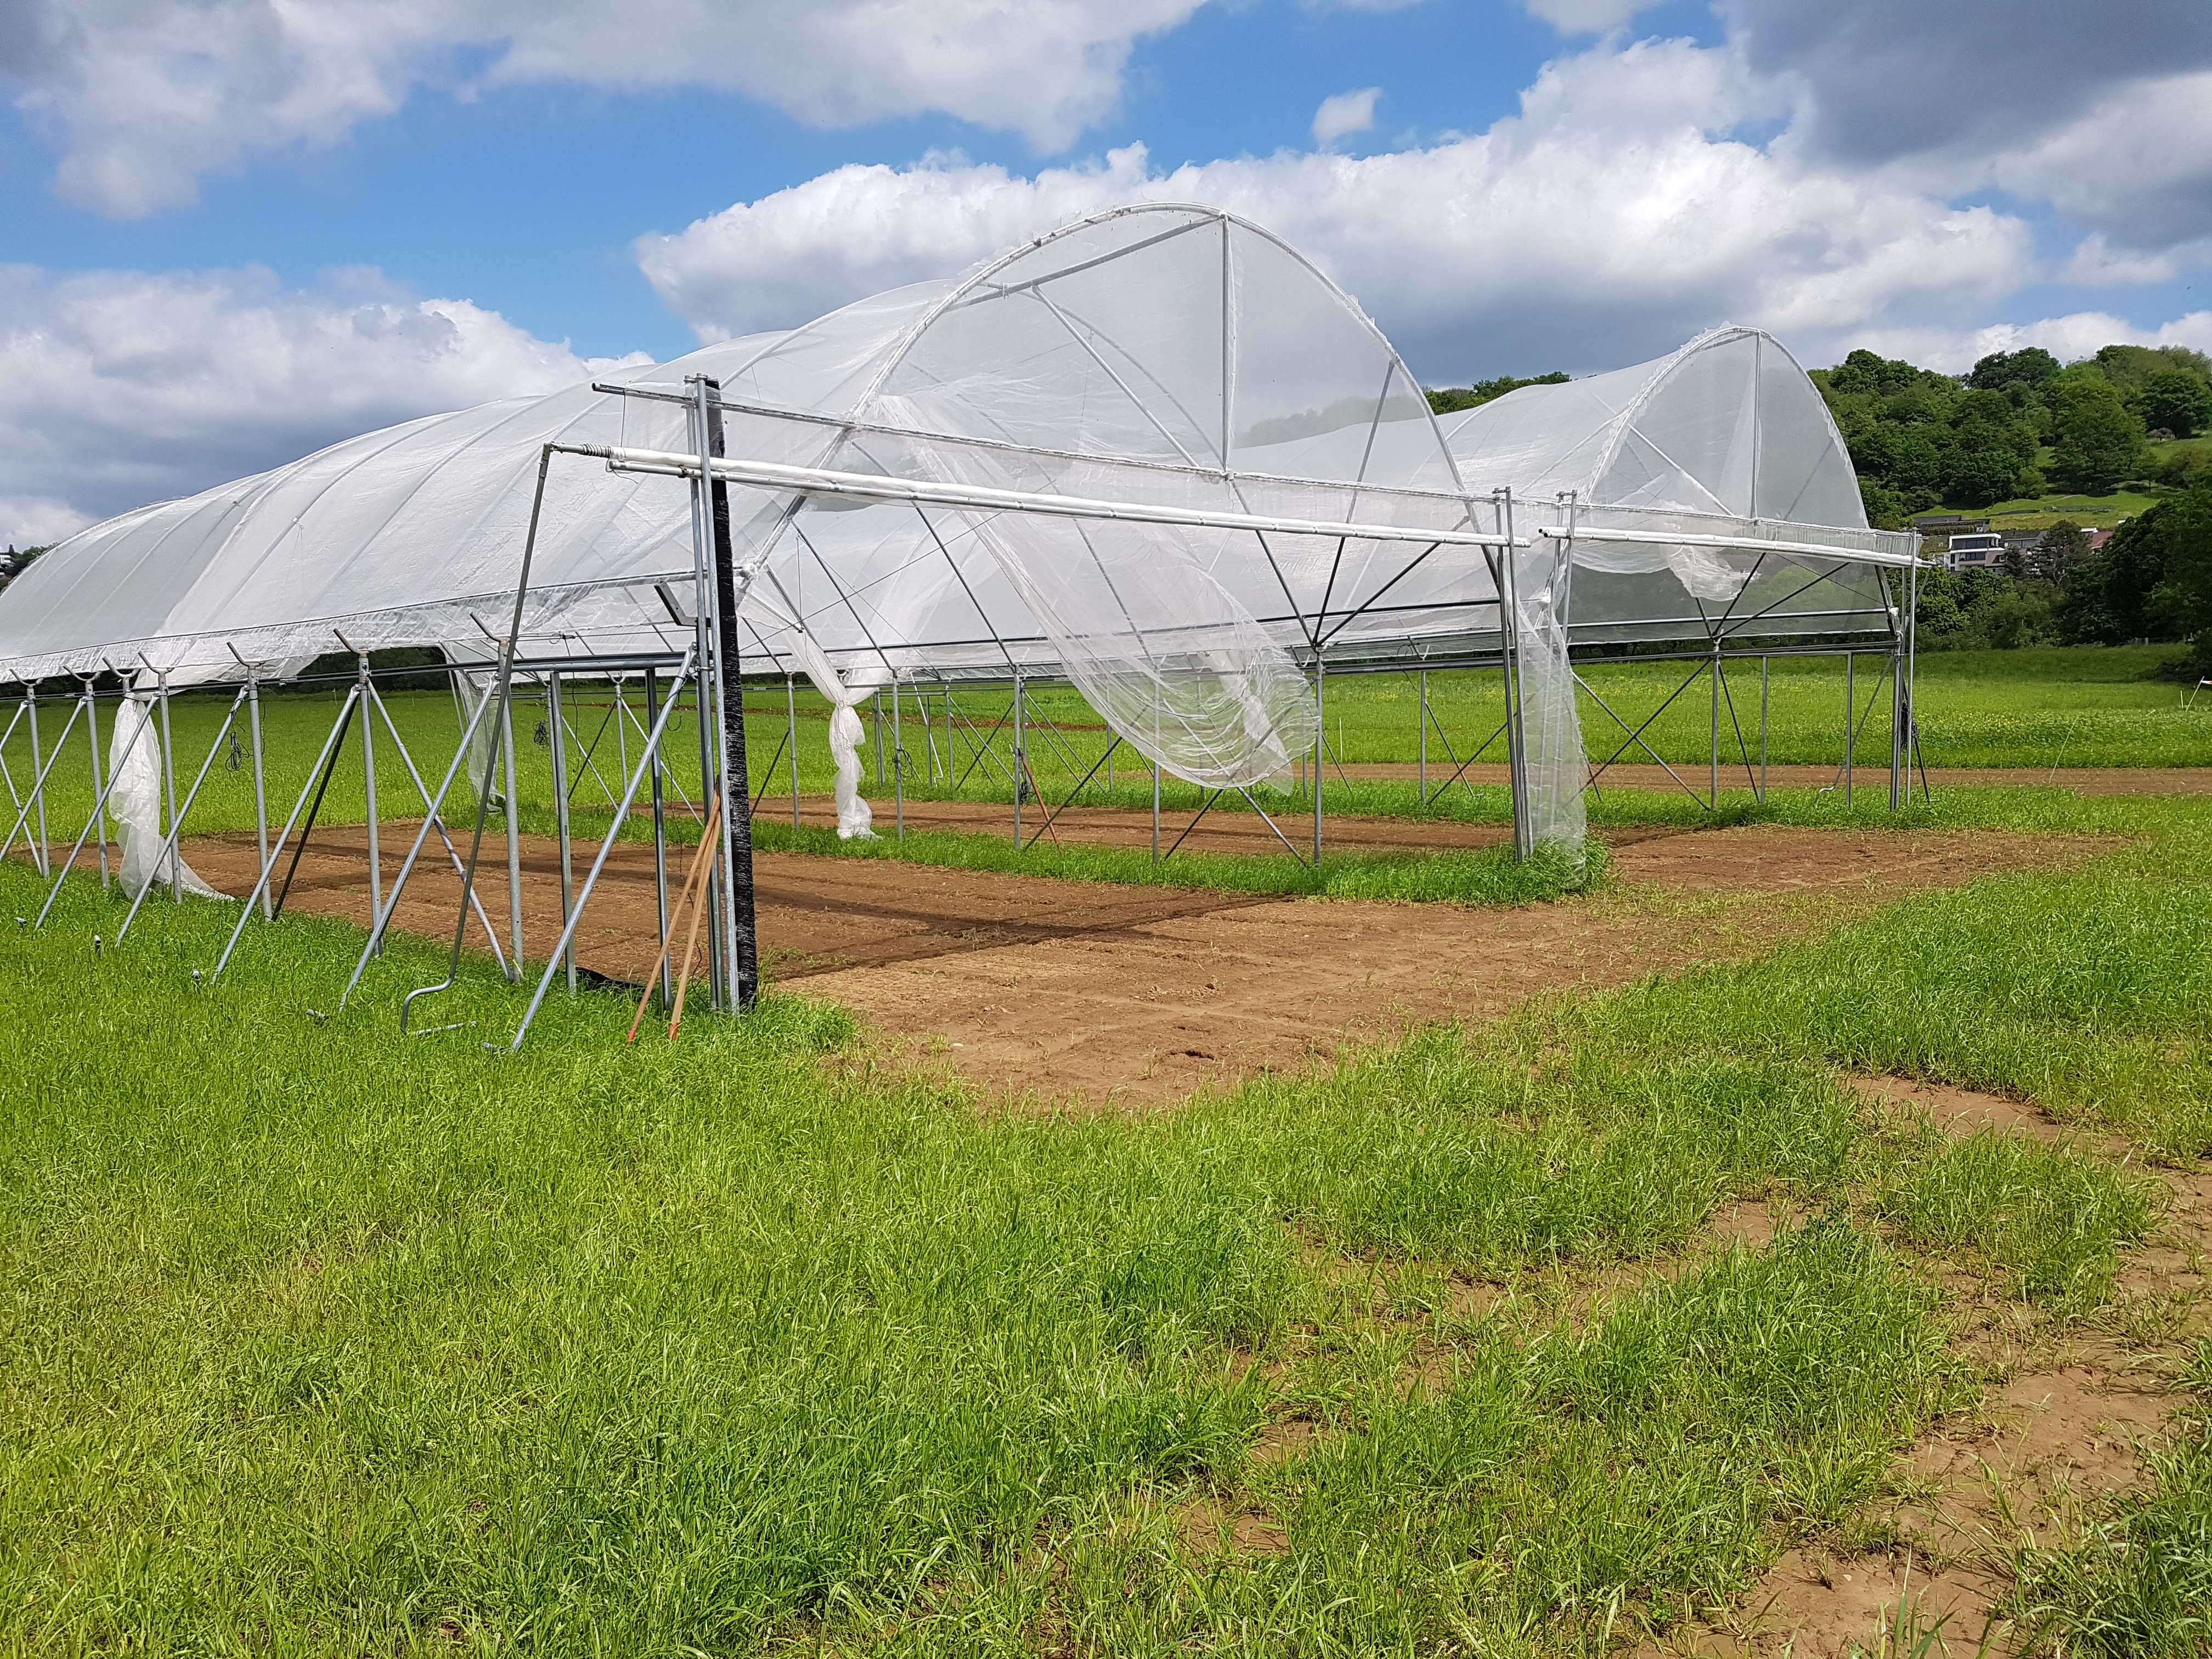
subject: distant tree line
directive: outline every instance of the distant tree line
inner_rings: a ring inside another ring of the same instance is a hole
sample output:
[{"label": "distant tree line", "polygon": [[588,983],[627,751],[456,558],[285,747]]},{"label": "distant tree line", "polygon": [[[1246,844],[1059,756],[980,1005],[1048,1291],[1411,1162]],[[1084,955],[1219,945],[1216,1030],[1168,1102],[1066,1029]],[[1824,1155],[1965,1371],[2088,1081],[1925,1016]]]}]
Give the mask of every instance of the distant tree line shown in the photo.
[{"label": "distant tree line", "polygon": [[46,545],[30,547],[19,550],[10,544],[0,558],[0,588],[3,588],[41,555],[50,549]]},{"label": "distant tree line", "polygon": [[1944,506],[1971,509],[2011,499],[2039,497],[2052,486],[2097,495],[2126,482],[2152,479],[2185,488],[2193,472],[2212,471],[2212,452],[2179,451],[2161,465],[2148,447],[2150,439],[2186,439],[2212,431],[2212,362],[2191,349],[2115,344],[2067,366],[2039,346],[1984,356],[1966,376],[1954,377],[1860,349],[1831,369],[1811,371],[1851,453],[1870,522],[1899,528],[1912,515]]},{"label": "distant tree line", "polygon": [[1438,416],[1471,409],[1528,386],[1567,384],[1570,375],[1556,371],[1528,379],[1504,376],[1475,382],[1468,386],[1454,388],[1428,388],[1425,392],[1431,408]]},{"label": "distant tree line", "polygon": [[2072,572],[2056,611],[2062,642],[2116,644],[2139,638],[2185,640],[2192,646],[2190,656],[2180,665],[2191,678],[2212,678],[2212,471],[2200,474],[2186,493],[2159,501],[2142,514],[2121,525],[2100,555]]}]

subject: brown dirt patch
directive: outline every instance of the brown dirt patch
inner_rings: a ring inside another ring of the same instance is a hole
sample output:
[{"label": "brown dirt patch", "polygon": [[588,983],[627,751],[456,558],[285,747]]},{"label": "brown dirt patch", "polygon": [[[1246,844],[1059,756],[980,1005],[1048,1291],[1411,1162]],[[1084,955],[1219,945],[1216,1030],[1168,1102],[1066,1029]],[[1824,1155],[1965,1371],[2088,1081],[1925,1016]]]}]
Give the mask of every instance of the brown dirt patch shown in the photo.
[{"label": "brown dirt patch", "polygon": [[[1844,1553],[1820,1541],[1790,1550],[1739,1603],[1726,1631],[1703,1625],[1680,1632],[1672,1650],[1822,1659],[1875,1650],[1908,1613],[1923,1632],[1942,1621],[1944,1642],[1971,1653],[1987,1633],[1996,1652],[2009,1652],[2007,1625],[1995,1615],[2011,1589],[2010,1551],[2030,1539],[2063,1535],[2096,1500],[2141,1486],[2147,1478],[2142,1450],[2166,1439],[2178,1397],[2168,1387],[2174,1354],[2209,1328],[2207,1253],[2212,1251],[2212,1168],[2167,1172],[2171,1203],[2149,1238],[2127,1259],[2112,1304],[2087,1325],[2047,1325],[2022,1306],[1992,1301],[1967,1274],[1944,1274],[1965,1317],[1957,1346],[1998,1373],[1973,1412],[1931,1425],[1899,1462],[1893,1502],[1875,1521],[1894,1542],[1876,1553]],[[1960,1088],[1889,1077],[1848,1079],[1871,1103],[1920,1108],[1954,1135],[1989,1128],[2125,1157],[2127,1142],[2080,1135],[2036,1106]]]},{"label": "brown dirt patch", "polygon": [[[1615,889],[1585,899],[1512,908],[1298,899],[971,872],[897,861],[763,853],[757,859],[757,904],[768,977],[854,1008],[891,1054],[946,1069],[991,1100],[1149,1105],[1332,1057],[1342,1042],[1387,1037],[1419,1023],[1494,1018],[1540,993],[1612,986],[1703,961],[1748,954],[1922,888],[1959,885],[1989,870],[2070,862],[2098,849],[2094,840],[1977,832],[1836,830],[1771,825],[1650,835],[1614,847]],[[578,937],[579,963],[611,979],[641,982],[657,952],[650,848],[618,845]],[[300,865],[289,906],[365,924],[369,913],[363,829],[319,829]],[[560,931],[557,848],[548,838],[524,839],[526,948],[541,962]],[[434,938],[450,936],[459,885],[449,863],[424,857],[401,905],[396,925]],[[228,835],[188,842],[185,857],[218,890],[242,895],[255,873],[251,836]],[[481,891],[496,927],[507,928],[503,853]],[[394,824],[383,830],[386,875],[395,873],[412,831]]]},{"label": "brown dirt patch", "polygon": [[[1928,768],[1926,777],[1932,787],[2059,787],[2083,794],[2212,794],[2212,767],[1942,768]],[[1621,763],[1606,769],[1599,781],[1601,787],[1674,790],[1680,786],[1657,764]],[[1768,768],[1767,786],[1773,789],[1824,788],[1841,782],[1838,766],[1777,765]],[[1342,775],[1352,780],[1416,780],[1419,766],[1402,763],[1353,763],[1342,767]],[[1888,770],[1886,756],[1877,766],[1861,762],[1855,772],[1855,791],[1887,788]],[[1719,778],[1723,793],[1749,789],[1753,780],[1740,761],[1733,763],[1724,755]],[[1510,780],[1504,764],[1469,765],[1463,776],[1472,783],[1503,786]],[[1680,776],[1702,792],[1709,778],[1709,765],[1692,761],[1674,767]],[[1452,777],[1454,770],[1432,760],[1427,771],[1432,788]],[[1333,765],[1323,781],[1339,775]]]}]

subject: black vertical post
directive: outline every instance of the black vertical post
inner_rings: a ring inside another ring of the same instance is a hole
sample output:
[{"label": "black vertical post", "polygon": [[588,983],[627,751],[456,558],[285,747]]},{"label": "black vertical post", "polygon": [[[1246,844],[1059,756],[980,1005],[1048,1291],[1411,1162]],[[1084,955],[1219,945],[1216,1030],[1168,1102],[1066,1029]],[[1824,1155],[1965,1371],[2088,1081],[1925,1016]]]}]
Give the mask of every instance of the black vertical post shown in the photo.
[{"label": "black vertical post", "polygon": [[[759,988],[748,763],[739,665],[737,590],[727,483],[719,477],[710,481],[710,505],[717,601],[716,643],[719,672],[714,677],[720,700],[724,761],[722,829],[729,936],[731,988],[738,1007],[750,1007],[756,1002]],[[708,453],[718,458],[725,454],[719,380],[706,377],[706,422]]]}]

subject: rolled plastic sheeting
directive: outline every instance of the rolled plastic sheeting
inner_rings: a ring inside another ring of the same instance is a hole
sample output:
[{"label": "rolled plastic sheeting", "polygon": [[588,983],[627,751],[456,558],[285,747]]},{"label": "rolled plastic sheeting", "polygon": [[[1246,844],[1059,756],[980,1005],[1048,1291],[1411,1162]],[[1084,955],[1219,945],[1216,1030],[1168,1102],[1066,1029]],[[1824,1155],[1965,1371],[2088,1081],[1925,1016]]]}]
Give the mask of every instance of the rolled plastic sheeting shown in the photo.
[{"label": "rolled plastic sheeting", "polygon": [[173,867],[183,891],[207,898],[225,898],[183,862],[179,853],[167,852],[161,823],[164,793],[159,738],[149,699],[134,693],[120,703],[112,732],[109,760],[112,781],[107,809],[120,824],[121,881],[125,891],[134,899],[153,882],[169,883]]}]

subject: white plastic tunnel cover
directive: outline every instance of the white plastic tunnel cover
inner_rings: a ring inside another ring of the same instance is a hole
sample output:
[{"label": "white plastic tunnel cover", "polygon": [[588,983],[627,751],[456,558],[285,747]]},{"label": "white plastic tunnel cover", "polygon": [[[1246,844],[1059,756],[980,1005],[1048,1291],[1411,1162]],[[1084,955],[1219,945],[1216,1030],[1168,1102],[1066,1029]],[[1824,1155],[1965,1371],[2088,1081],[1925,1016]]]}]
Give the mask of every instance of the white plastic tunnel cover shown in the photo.
[{"label": "white plastic tunnel cover", "polygon": [[[1209,207],[1146,204],[1073,223],[966,274],[863,300],[791,332],[732,341],[617,378],[673,393],[700,374],[721,382],[728,455],[845,471],[1325,523],[1490,531],[1488,491],[1508,483],[1522,499],[1602,479],[1647,514],[1665,500],[1741,513],[1726,482],[1748,465],[1753,512],[1791,513],[1829,487],[1814,443],[1805,477],[1786,489],[1792,447],[1762,435],[1740,465],[1741,419],[1720,378],[1703,400],[1698,460],[1658,421],[1672,392],[1605,377],[1558,388],[1557,419],[1526,392],[1479,410],[1462,438],[1497,425],[1467,478],[1413,378],[1359,308],[1292,250],[1257,228]],[[1258,533],[824,498],[732,486],[744,672],[806,674],[833,703],[841,830],[865,834],[856,706],[879,685],[1065,672],[1129,744],[1176,776],[1212,788],[1279,779],[1317,731],[1308,673],[1316,656],[1375,664],[1497,647],[1501,598],[1480,549],[1342,535]],[[479,669],[509,608],[546,443],[696,453],[685,408],[576,387],[365,434],[270,473],[92,526],[45,556],[0,597],[0,676],[43,678],[143,654],[178,687],[240,677],[240,655],[272,678],[347,639],[358,649],[433,645]],[[691,592],[691,507],[683,483],[557,455],[547,476],[520,649],[528,658],[682,650],[691,631],[665,596]],[[1540,541],[1515,557],[1532,757],[1540,757],[1537,822],[1577,840],[1581,770],[1564,640],[1586,596]],[[1761,414],[1789,389],[1754,346],[1750,368]]]}]

